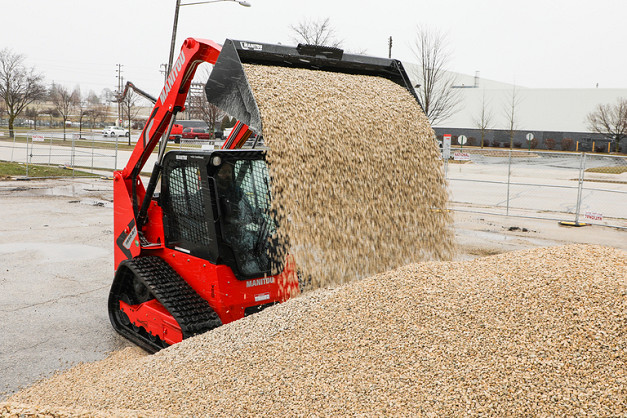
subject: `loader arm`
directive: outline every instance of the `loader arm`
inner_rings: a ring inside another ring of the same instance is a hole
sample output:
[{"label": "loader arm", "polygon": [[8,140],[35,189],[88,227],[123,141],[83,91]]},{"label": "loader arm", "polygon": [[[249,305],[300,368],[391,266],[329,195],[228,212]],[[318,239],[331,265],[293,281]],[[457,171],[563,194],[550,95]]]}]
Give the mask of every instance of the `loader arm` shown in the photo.
[{"label": "loader arm", "polygon": [[125,88],[121,95],[118,96],[116,100],[118,102],[122,102],[125,100],[126,96],[131,89],[145,98],[154,104],[152,105],[156,104],[157,99],[148,93],[142,90],[129,81],[126,82]]},{"label": "loader arm", "polygon": [[[146,212],[160,173],[160,166],[172,123],[176,114],[183,109],[193,77],[199,64],[205,61],[214,65],[221,51],[221,46],[210,40],[191,38],[187,38],[183,44],[181,51],[151,112],[148,120],[139,138],[127,164],[119,175],[124,182],[132,203],[133,213],[136,219],[139,231],[145,222]],[[139,175],[151,154],[161,140],[159,156],[152,174],[148,187],[144,190]]]}]

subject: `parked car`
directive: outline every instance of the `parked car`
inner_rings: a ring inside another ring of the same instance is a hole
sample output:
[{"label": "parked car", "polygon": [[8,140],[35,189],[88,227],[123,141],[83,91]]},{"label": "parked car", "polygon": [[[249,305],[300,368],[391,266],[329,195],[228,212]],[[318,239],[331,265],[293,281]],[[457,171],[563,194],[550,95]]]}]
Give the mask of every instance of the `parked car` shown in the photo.
[{"label": "parked car", "polygon": [[205,128],[192,127],[188,127],[183,129],[182,134],[182,138],[187,139],[213,139],[214,137],[213,132]]},{"label": "parked car", "polygon": [[172,127],[171,131],[170,132],[169,140],[173,140],[175,143],[179,143],[182,135],[183,130],[183,126],[181,124],[177,124],[175,123]]},{"label": "parked car", "polygon": [[128,137],[130,134],[128,130],[115,126],[109,126],[104,129],[103,128],[102,135],[105,137],[115,137],[124,136]]}]

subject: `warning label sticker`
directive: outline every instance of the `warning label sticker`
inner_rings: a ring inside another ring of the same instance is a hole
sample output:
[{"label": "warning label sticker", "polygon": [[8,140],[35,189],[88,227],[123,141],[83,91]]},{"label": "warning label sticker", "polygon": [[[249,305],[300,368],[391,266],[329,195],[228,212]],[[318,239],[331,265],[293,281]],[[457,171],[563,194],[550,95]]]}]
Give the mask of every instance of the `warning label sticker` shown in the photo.
[{"label": "warning label sticker", "polygon": [[137,228],[135,227],[133,227],[129,234],[123,242],[123,246],[129,250],[133,242],[137,236]]},{"label": "warning label sticker", "polygon": [[267,293],[257,294],[254,297],[255,301],[257,302],[267,300],[271,299],[270,298],[270,294],[268,291]]}]

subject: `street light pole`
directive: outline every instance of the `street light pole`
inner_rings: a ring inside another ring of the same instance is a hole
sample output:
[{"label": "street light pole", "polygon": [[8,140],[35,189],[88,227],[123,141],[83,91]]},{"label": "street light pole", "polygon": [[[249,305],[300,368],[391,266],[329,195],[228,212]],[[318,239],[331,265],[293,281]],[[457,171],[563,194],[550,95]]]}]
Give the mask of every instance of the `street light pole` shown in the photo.
[{"label": "street light pole", "polygon": [[170,49],[168,65],[166,69],[166,73],[165,75],[166,81],[169,74],[172,67],[173,57],[177,31],[178,19],[180,4],[180,0],[176,0],[176,6],[175,10],[173,28],[172,32],[171,45]]},{"label": "street light pole", "polygon": [[170,73],[172,67],[173,61],[174,50],[176,39],[177,28],[178,22],[179,9],[181,6],[185,6],[201,4],[223,2],[227,1],[231,2],[235,2],[242,6],[247,7],[251,7],[251,5],[248,1],[244,0],[213,0],[188,3],[181,4],[181,0],[176,0],[176,6],[175,10],[173,26],[171,44],[168,64],[165,76],[166,80]]}]

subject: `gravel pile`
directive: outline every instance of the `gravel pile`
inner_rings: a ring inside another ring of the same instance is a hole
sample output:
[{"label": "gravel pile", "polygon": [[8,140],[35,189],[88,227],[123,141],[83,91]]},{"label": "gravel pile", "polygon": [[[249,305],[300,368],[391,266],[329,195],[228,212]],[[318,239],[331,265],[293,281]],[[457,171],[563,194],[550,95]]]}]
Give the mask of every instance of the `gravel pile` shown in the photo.
[{"label": "gravel pile", "polygon": [[0,410],[7,416],[28,406],[37,411],[72,408],[116,415],[143,414],[152,416],[261,415],[432,415],[587,415],[626,416],[627,408],[627,252],[599,246],[571,245],[514,252],[462,262],[433,261],[409,265],[332,289],[321,289],[183,342],[151,356],[143,356],[138,348],[122,351],[101,362],[82,365],[13,395]]},{"label": "gravel pile", "polygon": [[270,150],[268,154],[274,198],[285,237],[289,237],[290,249],[304,277],[310,277],[313,288],[364,277],[418,261],[450,259],[453,253],[452,215],[446,211],[448,198],[442,162],[433,131],[414,97],[403,87],[385,78],[281,67],[245,65],[246,74],[262,116],[264,140]]}]

